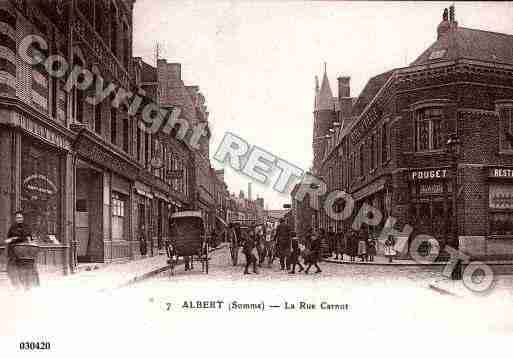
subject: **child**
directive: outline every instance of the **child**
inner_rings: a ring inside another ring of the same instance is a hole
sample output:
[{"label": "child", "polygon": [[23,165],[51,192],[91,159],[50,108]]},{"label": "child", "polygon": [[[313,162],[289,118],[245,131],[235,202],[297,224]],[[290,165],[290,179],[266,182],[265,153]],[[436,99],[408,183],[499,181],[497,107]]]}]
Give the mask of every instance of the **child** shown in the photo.
[{"label": "child", "polygon": [[362,262],[366,261],[367,253],[367,243],[364,237],[362,236],[360,236],[358,244],[358,255],[361,259]]},{"label": "child", "polygon": [[392,263],[393,256],[395,256],[395,249],[393,248],[395,244],[395,241],[392,235],[389,235],[388,238],[385,243],[385,256],[389,258],[389,263]]},{"label": "child", "polygon": [[255,247],[254,239],[250,237],[248,237],[245,241],[243,247],[243,252],[246,258],[246,264],[244,274],[249,274],[248,270],[250,265],[252,264],[253,268],[253,272],[254,274],[258,274],[256,267],[257,265],[257,258],[254,253]]},{"label": "child", "polygon": [[376,248],[376,240],[371,238],[371,239],[368,244],[368,260],[371,262],[375,261],[374,260],[374,256],[375,256],[377,251]]},{"label": "child", "polygon": [[300,254],[301,253],[299,241],[298,237],[294,235],[291,240],[291,249],[290,262],[292,270],[291,270],[290,274],[295,274],[295,268],[297,264],[299,267],[299,272],[303,271],[304,269],[299,260]]}]

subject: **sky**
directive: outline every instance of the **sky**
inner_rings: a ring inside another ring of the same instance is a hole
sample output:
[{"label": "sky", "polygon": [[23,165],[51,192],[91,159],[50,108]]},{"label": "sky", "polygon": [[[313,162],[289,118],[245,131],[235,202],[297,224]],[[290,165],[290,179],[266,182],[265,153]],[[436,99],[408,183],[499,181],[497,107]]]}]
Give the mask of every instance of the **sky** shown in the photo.
[{"label": "sky", "polygon": [[[351,96],[358,96],[369,78],[391,69],[405,67],[436,40],[436,29],[442,18],[443,9],[453,2],[400,2],[396,3],[316,1],[192,1],[136,0],[134,12],[134,56],[140,56],[148,63],[155,64],[155,44],[160,43],[160,58],[182,63],[182,78],[186,85],[198,85],[206,98],[212,131],[211,154],[212,164],[216,169],[225,168],[225,179],[230,192],[238,194],[241,189],[247,193],[249,178],[212,158],[227,130],[304,170],[310,169],[312,159],[312,146],[313,112],[315,76],[322,78],[325,61],[333,95],[337,96],[337,76],[351,76]],[[505,2],[456,2],[456,19],[460,26],[498,32],[513,34],[513,3]],[[276,192],[271,188],[279,173],[275,170],[267,186],[253,181],[252,194],[264,197],[269,209],[280,209],[286,203],[290,203],[290,195]]]}]

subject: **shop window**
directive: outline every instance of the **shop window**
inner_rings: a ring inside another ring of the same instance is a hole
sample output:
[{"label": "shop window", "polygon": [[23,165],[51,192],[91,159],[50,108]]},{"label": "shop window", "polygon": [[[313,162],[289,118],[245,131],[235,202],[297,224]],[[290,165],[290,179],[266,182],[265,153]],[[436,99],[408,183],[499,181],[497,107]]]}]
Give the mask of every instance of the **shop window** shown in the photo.
[{"label": "shop window", "polygon": [[501,127],[500,136],[500,150],[504,150],[509,151],[513,150],[511,143],[507,139],[507,134],[513,134],[512,119],[513,121],[513,107],[503,107],[499,109],[499,115]]},{"label": "shop window", "polygon": [[438,150],[442,148],[444,143],[443,139],[442,122],[442,108],[427,108],[416,111],[416,151],[422,152],[423,151]]},{"label": "shop window", "polygon": [[490,235],[513,235],[513,185],[507,185],[491,184],[489,190],[489,207],[490,213],[489,217],[490,225]]},{"label": "shop window", "polygon": [[61,169],[59,156],[55,153],[27,139],[23,139],[21,146],[21,157],[23,160],[21,166],[21,205],[25,215],[25,221],[32,230],[35,239],[42,242],[57,243],[60,239],[61,197]]},{"label": "shop window", "polygon": [[126,201],[123,195],[113,191],[112,198],[112,240],[123,240],[124,238],[125,211]]}]

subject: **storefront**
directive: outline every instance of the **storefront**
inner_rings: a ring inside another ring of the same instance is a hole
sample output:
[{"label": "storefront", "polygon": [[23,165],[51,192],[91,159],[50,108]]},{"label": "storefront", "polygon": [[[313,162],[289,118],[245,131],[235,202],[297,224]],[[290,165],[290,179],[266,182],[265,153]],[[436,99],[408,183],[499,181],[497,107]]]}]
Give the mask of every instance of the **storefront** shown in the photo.
[{"label": "storefront", "polygon": [[453,214],[452,205],[452,178],[450,168],[446,167],[440,168],[432,168],[418,169],[408,172],[408,176],[410,199],[410,223],[416,233],[430,235],[437,239],[442,247],[446,244],[451,243]]},{"label": "storefront", "polygon": [[489,179],[488,213],[489,221],[489,235],[495,237],[508,237],[513,240],[513,168],[495,167],[489,169],[488,177]]},{"label": "storefront", "polygon": [[77,127],[78,135],[75,144],[76,155],[75,166],[75,249],[77,260],[81,262],[109,262],[129,259],[133,258],[133,248],[131,244],[133,240],[133,218],[132,203],[134,202],[132,188],[139,169],[128,159],[106,147],[103,143],[86,131],[82,131]]},{"label": "storefront", "polygon": [[[70,233],[66,224],[72,219],[70,204],[67,200],[68,191],[66,186],[70,179],[69,175],[71,171],[71,157],[69,152],[71,134],[45,125],[38,119],[20,112],[12,111],[8,117],[0,118],[0,189],[0,212],[4,214],[0,221],[0,230],[5,235],[12,224],[14,211],[20,210],[24,211],[25,222],[31,229],[33,237],[42,248],[38,257],[41,272],[57,272],[65,274],[69,272],[71,259],[69,248]],[[10,119],[9,123],[1,122],[6,119]],[[1,255],[3,263],[6,258]]]}]

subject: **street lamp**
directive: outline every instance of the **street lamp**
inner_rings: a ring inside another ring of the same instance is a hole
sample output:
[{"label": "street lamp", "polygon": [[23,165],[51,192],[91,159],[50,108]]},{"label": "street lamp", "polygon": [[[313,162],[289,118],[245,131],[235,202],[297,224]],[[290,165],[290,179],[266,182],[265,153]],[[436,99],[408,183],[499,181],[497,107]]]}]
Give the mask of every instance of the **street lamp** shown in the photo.
[{"label": "street lamp", "polygon": [[[452,229],[453,233],[453,248],[457,250],[459,249],[458,226],[457,196],[458,194],[458,161],[460,153],[461,142],[456,133],[450,134],[446,144],[448,153],[451,157],[452,162],[453,176],[452,180],[453,182],[452,189],[453,227]],[[462,280],[462,271],[461,260],[458,260],[451,274],[451,280]]]}]

